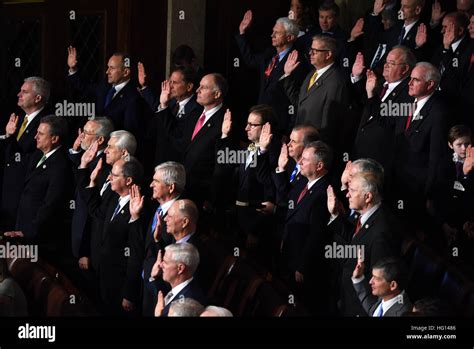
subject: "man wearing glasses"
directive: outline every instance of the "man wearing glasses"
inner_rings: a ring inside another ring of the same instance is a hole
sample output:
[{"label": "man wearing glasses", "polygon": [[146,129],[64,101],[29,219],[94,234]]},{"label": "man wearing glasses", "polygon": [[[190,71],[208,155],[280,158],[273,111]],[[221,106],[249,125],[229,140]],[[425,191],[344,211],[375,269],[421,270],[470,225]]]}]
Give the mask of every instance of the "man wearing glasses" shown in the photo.
[{"label": "man wearing glasses", "polygon": [[[385,170],[386,176],[390,177],[393,163],[393,150],[395,131],[394,133],[395,118],[400,117],[405,118],[409,115],[400,115],[400,111],[406,111],[410,108],[401,108],[405,106],[410,106],[413,102],[413,97],[409,96],[408,91],[409,76],[417,61],[411,50],[403,46],[395,46],[389,53],[384,65],[383,76],[385,81],[379,82],[373,70],[368,70],[367,75],[366,90],[368,98],[363,111],[354,146],[352,159],[371,158],[382,164]],[[363,61],[362,54],[358,54],[358,59]]]},{"label": "man wearing glasses", "polygon": [[312,46],[309,52],[311,64],[314,69],[308,74],[300,87],[297,84],[293,77],[293,72],[299,65],[297,51],[293,51],[290,55],[284,67],[285,74],[281,80],[286,93],[293,105],[297,106],[297,112],[296,125],[306,122],[311,123],[319,129],[323,140],[325,140],[331,144],[335,144],[337,139],[343,134],[338,132],[337,125],[341,125],[343,120],[343,115],[347,114],[347,108],[349,105],[349,95],[344,76],[339,67],[333,63],[337,54],[337,43],[335,39],[327,36],[315,36],[312,42]]}]

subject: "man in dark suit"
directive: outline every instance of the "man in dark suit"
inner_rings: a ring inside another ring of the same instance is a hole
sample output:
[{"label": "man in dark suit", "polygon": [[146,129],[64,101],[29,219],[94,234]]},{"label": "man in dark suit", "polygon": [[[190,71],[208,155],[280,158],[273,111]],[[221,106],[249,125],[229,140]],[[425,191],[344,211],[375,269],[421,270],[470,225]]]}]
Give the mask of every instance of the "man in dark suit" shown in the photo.
[{"label": "man in dark suit", "polygon": [[392,258],[384,258],[375,263],[372,270],[372,277],[368,283],[364,274],[365,264],[361,258],[357,264],[352,276],[352,282],[362,306],[368,315],[374,317],[401,317],[404,313],[412,311],[413,305],[404,290],[407,283],[407,273],[403,268],[399,260]]},{"label": "man in dark suit", "polygon": [[411,79],[409,83],[409,95],[416,99],[409,117],[396,119],[396,127],[394,179],[394,187],[395,191],[391,196],[396,200],[402,200],[405,209],[399,211],[411,225],[422,222],[426,208],[430,208],[432,191],[439,181],[439,173],[441,160],[446,156],[447,112],[445,104],[435,92],[440,82],[441,77],[437,68],[428,62],[421,62],[416,65],[411,74]]},{"label": "man in dark suit", "polygon": [[320,132],[322,139],[330,144],[335,145],[337,141],[341,141],[344,134],[343,130],[340,126],[345,124],[344,116],[347,116],[349,101],[348,87],[341,71],[334,63],[337,50],[337,43],[335,39],[327,36],[314,36],[312,44],[311,53],[311,63],[315,69],[307,75],[300,88],[293,76],[293,72],[299,65],[297,51],[293,51],[288,58],[284,66],[285,74],[281,81],[288,97],[297,108],[296,125],[307,121],[315,125]]},{"label": "man in dark suit", "polygon": [[0,148],[4,155],[3,172],[0,211],[0,229],[4,230],[12,230],[15,225],[17,210],[22,190],[23,192],[25,176],[29,162],[30,156],[37,150],[35,137],[41,118],[47,115],[45,108],[50,95],[50,84],[45,80],[38,77],[32,77],[25,79],[18,95],[18,106],[26,113],[20,117],[14,114],[12,114],[6,127],[6,132],[5,136],[0,136]]},{"label": "man in dark suit", "polygon": [[216,141],[220,138],[223,119],[225,111],[223,107],[223,102],[228,90],[227,82],[222,75],[215,73],[203,77],[197,90],[197,103],[203,107],[203,111],[200,115],[193,112],[192,117],[186,118],[183,133],[183,146],[182,161],[186,171],[186,190],[190,198],[201,208],[204,202],[212,202],[212,176],[214,172],[215,162],[215,147]]},{"label": "man in dark suit", "polygon": [[[271,171],[276,165],[280,143],[277,137],[272,138],[271,127],[274,123],[274,111],[269,105],[258,105],[250,108],[245,130],[250,144],[246,150],[240,150],[231,137],[232,129],[232,116],[230,111],[226,112],[222,126],[222,135],[216,144],[217,154],[217,162],[215,171],[217,192],[223,201],[235,207],[237,216],[238,236],[238,246],[245,246],[249,249],[249,253],[265,260],[269,257],[271,244],[269,239],[272,231],[272,216],[274,208],[275,196],[274,186],[271,177]],[[246,154],[236,161],[231,161],[230,154],[240,154]],[[237,188],[235,195],[229,195],[229,186]],[[270,165],[266,166],[261,160],[265,153]],[[221,215],[225,215],[223,207]]]},{"label": "man in dark suit", "polygon": [[169,79],[162,82],[162,87],[159,99],[146,84],[146,79],[145,68],[141,62],[138,66],[139,74],[139,81],[141,86],[140,93],[155,114],[155,116],[151,121],[148,133],[148,137],[156,140],[155,163],[159,164],[166,161],[182,161],[181,157],[183,149],[183,135],[186,118],[193,118],[194,113],[201,115],[203,107],[197,103],[195,92],[196,88],[195,79],[195,73],[191,67],[177,67],[173,69]]},{"label": "man in dark suit", "polygon": [[68,207],[67,203],[72,182],[69,162],[61,145],[67,134],[67,124],[65,119],[52,115],[41,118],[35,138],[38,151],[31,155],[23,189],[18,208],[15,232],[4,233],[8,236],[16,236],[23,237],[25,242],[39,244],[41,253],[44,258],[55,261],[64,250],[64,223],[62,219]]},{"label": "man in dark suit", "polygon": [[[284,89],[278,84],[279,80],[284,73],[283,68],[297,38],[300,30],[295,22],[285,17],[277,20],[272,32],[272,47],[261,54],[253,54],[245,37],[246,32],[252,23],[253,17],[250,10],[245,13],[245,15],[239,27],[239,34],[235,36],[241,54],[246,64],[251,67],[257,67],[260,75],[260,87],[259,91],[258,104],[267,104],[274,108],[277,118],[276,122],[277,124],[275,131],[280,134],[288,134],[294,123],[294,115],[289,112],[292,103],[285,93]],[[295,70],[294,75],[295,84],[299,86],[303,80],[309,69],[305,59],[296,59],[302,64]],[[301,58],[306,52],[301,52]],[[293,102],[293,106],[297,105]]]},{"label": "man in dark suit", "polygon": [[410,108],[403,108],[403,106],[411,106],[414,98],[408,95],[408,85],[410,73],[416,63],[416,59],[411,51],[407,48],[403,46],[395,46],[388,54],[386,63],[384,65],[383,76],[385,80],[382,85],[382,90],[378,92],[377,83],[377,76],[369,69],[367,76],[366,88],[368,99],[362,115],[353,150],[353,159],[366,158],[370,158],[375,160],[381,164],[385,168],[386,175],[390,175],[393,163],[393,152],[395,132],[394,129],[394,119],[408,116],[401,114]]},{"label": "man in dark suit", "polygon": [[[305,304],[313,314],[326,314],[331,311],[329,284],[326,265],[327,261],[324,257],[324,246],[327,242],[325,226],[329,217],[326,205],[326,190],[329,184],[328,173],[332,159],[332,152],[326,144],[320,141],[316,141],[308,144],[303,152],[300,162],[302,176],[306,177],[307,183],[300,192],[290,197],[285,223],[281,247],[281,275],[302,298]],[[323,275],[316,275],[316,266],[320,269],[324,270]],[[276,186],[285,185],[276,181]],[[282,177],[275,177],[278,181]]]},{"label": "man in dark suit", "polygon": [[142,136],[144,122],[143,105],[142,100],[134,85],[130,80],[131,76],[131,61],[129,56],[124,53],[114,53],[109,59],[106,72],[107,76],[107,81],[102,81],[96,84],[86,84],[81,78],[78,73],[77,64],[77,53],[75,47],[68,47],[68,57],[67,61],[69,68],[68,82],[77,90],[87,94],[95,98],[96,111],[96,115],[105,115],[110,118],[114,125],[115,129],[126,130],[132,133],[137,137]]},{"label": "man in dark suit", "polygon": [[98,188],[95,184],[95,177],[91,175],[91,186],[82,189],[85,198],[90,211],[93,216],[103,219],[103,228],[100,252],[101,254],[98,273],[103,310],[107,315],[138,315],[140,304],[140,297],[141,283],[140,276],[143,262],[144,242],[144,237],[132,229],[129,223],[131,218],[130,199],[130,192],[133,186],[139,184],[143,177],[143,167],[135,158],[131,157],[126,161],[121,159],[115,162],[109,175],[110,187],[115,194],[113,199],[105,206],[99,204],[101,200]]},{"label": "man in dark suit", "polygon": [[[151,277],[152,268],[157,259],[158,251],[163,251],[166,246],[174,242],[173,237],[167,230],[166,218],[171,207],[181,196],[184,190],[186,178],[185,170],[182,164],[174,162],[168,162],[160,164],[156,167],[152,182],[150,186],[153,190],[152,198],[157,201],[159,205],[155,209],[146,210],[143,205],[136,205],[136,211],[131,210],[131,221],[132,229],[136,230],[138,234],[145,236],[144,257],[142,277],[144,285],[143,296],[143,307],[142,311],[144,316],[153,316],[157,298],[158,290],[164,290],[162,279]],[[141,195],[132,191],[131,196],[131,201],[141,200]]]},{"label": "man in dark suit", "polygon": [[159,300],[157,306],[163,306],[158,313],[155,310],[155,316],[168,316],[169,307],[172,301],[187,298],[191,298],[197,301],[203,305],[206,305],[206,298],[200,287],[193,276],[200,262],[199,250],[190,243],[184,242],[184,243],[168,245],[161,261],[161,251],[159,254],[159,273],[163,273],[163,280],[170,284],[171,289],[163,299],[163,293],[160,292],[158,297],[162,298],[162,305]]},{"label": "man in dark suit", "polygon": [[352,285],[351,276],[357,263],[357,253],[361,253],[368,268],[365,277],[370,279],[370,271],[374,264],[383,257],[398,256],[399,252],[399,245],[397,239],[392,232],[392,228],[387,217],[387,212],[381,208],[381,187],[380,178],[371,173],[356,173],[351,179],[347,196],[349,200],[349,208],[355,211],[360,215],[355,226],[339,211],[337,201],[332,187],[328,187],[327,199],[328,207],[331,217],[328,227],[333,234],[333,246],[343,246],[345,251],[350,251],[356,254],[348,253],[337,257],[342,267],[340,301],[339,308],[343,316],[363,316],[365,312]]},{"label": "man in dark suit", "polygon": [[[83,130],[79,129],[79,134],[71,149],[69,149],[69,157],[73,164],[73,172],[76,178],[75,201],[74,212],[72,218],[71,233],[72,253],[75,258],[85,258],[88,260],[79,261],[79,265],[83,263],[89,264],[88,256],[90,256],[90,220],[87,213],[87,206],[78,193],[79,189],[77,186],[83,184],[78,182],[77,171],[81,164],[82,155],[94,144],[94,151],[95,155],[92,161],[83,167],[88,169],[88,177],[92,173],[99,160],[105,161],[105,155],[104,151],[107,145],[111,132],[113,132],[113,125],[107,118],[99,117],[88,121],[84,126]],[[97,186],[102,187],[106,180],[108,175],[102,170],[97,181]],[[84,239],[86,233],[88,238]]]}]

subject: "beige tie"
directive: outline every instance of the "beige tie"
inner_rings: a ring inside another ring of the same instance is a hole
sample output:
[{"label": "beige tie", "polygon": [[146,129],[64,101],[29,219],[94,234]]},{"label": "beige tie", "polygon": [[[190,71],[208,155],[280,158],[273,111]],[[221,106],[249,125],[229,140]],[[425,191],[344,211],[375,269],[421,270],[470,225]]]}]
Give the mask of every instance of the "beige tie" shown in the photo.
[{"label": "beige tie", "polygon": [[17,141],[19,141],[25,130],[28,122],[28,115],[25,115],[24,119],[17,136]]}]

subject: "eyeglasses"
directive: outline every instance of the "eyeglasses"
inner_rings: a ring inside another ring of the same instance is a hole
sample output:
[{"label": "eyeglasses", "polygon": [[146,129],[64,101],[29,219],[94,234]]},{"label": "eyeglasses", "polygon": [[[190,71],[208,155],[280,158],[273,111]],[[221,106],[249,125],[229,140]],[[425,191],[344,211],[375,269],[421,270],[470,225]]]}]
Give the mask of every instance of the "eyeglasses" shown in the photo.
[{"label": "eyeglasses", "polygon": [[255,128],[259,126],[263,126],[263,124],[256,124],[248,122],[247,121],[247,126],[251,128]]},{"label": "eyeglasses", "polygon": [[89,132],[85,130],[83,130],[83,134],[85,135],[89,135],[93,136],[97,134],[95,133]]},{"label": "eyeglasses", "polygon": [[109,173],[109,176],[114,177],[119,177],[124,175],[122,174],[114,174],[111,170]]},{"label": "eyeglasses", "polygon": [[396,63],[393,61],[385,61],[384,64],[391,66],[404,65],[408,65],[405,63]]},{"label": "eyeglasses", "polygon": [[325,49],[317,49],[311,48],[310,47],[309,52],[310,55],[315,54],[321,52],[327,52],[331,50]]}]

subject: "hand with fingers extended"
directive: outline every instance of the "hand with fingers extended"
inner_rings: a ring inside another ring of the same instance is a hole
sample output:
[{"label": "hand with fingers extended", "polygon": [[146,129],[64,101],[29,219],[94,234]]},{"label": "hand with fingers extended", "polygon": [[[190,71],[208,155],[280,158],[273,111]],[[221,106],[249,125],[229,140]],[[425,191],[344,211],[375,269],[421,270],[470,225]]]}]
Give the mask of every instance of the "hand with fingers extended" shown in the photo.
[{"label": "hand with fingers extended", "polygon": [[90,176],[90,180],[89,187],[95,187],[97,178],[99,174],[102,169],[102,164],[103,160],[101,157],[97,163],[96,167],[95,168],[92,172]]},{"label": "hand with fingers extended", "polygon": [[300,62],[298,60],[298,52],[297,50],[293,50],[289,55],[286,62],[284,66],[284,71],[286,75],[291,75],[291,74],[300,64]]},{"label": "hand with fingers extended", "polygon": [[364,58],[363,54],[360,52],[357,53],[356,58],[352,68],[352,76],[355,77],[360,77],[363,73],[365,69]]},{"label": "hand with fingers extended", "polygon": [[142,62],[138,62],[138,81],[140,85],[142,88],[146,87],[146,74],[144,65]]},{"label": "hand with fingers extended", "polygon": [[374,92],[377,84],[377,77],[373,70],[368,69],[366,75],[367,79],[366,80],[366,90],[368,98],[372,98],[374,96]]},{"label": "hand with fingers extended", "polygon": [[341,176],[341,187],[343,190],[347,189],[351,178],[352,162],[353,161],[348,161],[346,164],[345,168]]},{"label": "hand with fingers extended", "polygon": [[80,151],[81,147],[81,143],[84,136],[84,133],[80,127],[78,130],[78,134],[73,144],[72,149],[77,152],[78,151]]},{"label": "hand with fingers extended", "polygon": [[5,130],[7,138],[8,137],[12,136],[17,130],[18,123],[19,117],[14,113],[12,113],[7,124]]},{"label": "hand with fingers extended", "polygon": [[228,109],[227,109],[224,116],[224,120],[223,121],[221,130],[222,134],[221,138],[223,139],[228,137],[229,133],[231,132],[232,126],[232,115],[230,110]]},{"label": "hand with fingers extended", "polygon": [[154,280],[155,279],[161,274],[162,270],[161,266],[162,264],[162,252],[160,249],[158,252],[156,261],[152,268],[151,272],[151,276]]},{"label": "hand with fingers extended", "polygon": [[364,20],[363,18],[359,18],[356,22],[350,33],[350,37],[348,40],[348,42],[350,42],[354,41],[360,36],[364,34],[363,28],[364,26]]},{"label": "hand with fingers extended", "polygon": [[373,9],[373,13],[376,15],[379,15],[384,9],[386,5],[385,2],[385,0],[375,0],[374,3]]},{"label": "hand with fingers extended", "polygon": [[91,143],[91,144],[88,149],[84,152],[81,158],[80,168],[82,169],[87,167],[96,157],[98,152],[98,149],[99,145],[97,140],[96,140]]},{"label": "hand with fingers extended", "polygon": [[474,148],[471,146],[473,145],[469,145],[466,150],[466,156],[464,160],[463,169],[464,176],[465,175],[467,175],[473,171],[474,167]]},{"label": "hand with fingers extended", "polygon": [[332,218],[336,217],[341,213],[342,209],[342,205],[338,200],[336,196],[332,186],[328,186],[327,191],[327,204],[328,210]]},{"label": "hand with fingers extended", "polygon": [[352,276],[354,279],[358,279],[362,277],[364,274],[365,268],[364,259],[361,248],[359,248],[358,251],[358,261],[353,272]]},{"label": "hand with fingers extended", "polygon": [[430,23],[434,26],[436,26],[441,20],[445,14],[445,11],[442,11],[442,8],[440,3],[439,0],[435,0],[435,1],[432,6],[431,20]]},{"label": "hand with fingers extended", "polygon": [[244,16],[239,26],[239,31],[240,35],[244,35],[247,30],[251,25],[253,20],[253,15],[251,10],[248,10],[244,15]]},{"label": "hand with fingers extended", "polygon": [[160,317],[162,314],[164,307],[165,307],[164,296],[162,291],[159,291],[158,294],[157,298],[157,302],[154,313],[155,317]]},{"label": "hand with fingers extended", "polygon": [[122,301],[122,308],[127,312],[133,312],[131,311],[135,310],[135,306],[133,302],[130,301],[125,298],[123,298]]},{"label": "hand with fingers extended", "polygon": [[69,46],[68,49],[68,53],[67,64],[70,70],[70,71],[75,72],[77,69],[77,62],[78,64],[77,57],[77,51],[75,47]]},{"label": "hand with fingers extended", "polygon": [[144,204],[144,197],[145,196],[141,195],[139,186],[134,184],[131,188],[130,195],[129,209],[130,211],[131,217],[134,221],[140,218],[140,214],[143,208]]},{"label": "hand with fingers extended", "polygon": [[278,171],[280,172],[285,170],[287,166],[289,161],[288,148],[287,144],[283,143],[281,149],[280,155],[278,161]]},{"label": "hand with fingers extended", "polygon": [[270,123],[266,122],[263,126],[260,136],[259,141],[260,150],[263,151],[267,151],[270,144],[273,137]]},{"label": "hand with fingers extended", "polygon": [[446,50],[450,49],[453,42],[455,41],[456,37],[456,32],[455,25],[453,22],[449,22],[447,26],[443,35],[443,45]]},{"label": "hand with fingers extended", "polygon": [[415,39],[415,42],[417,47],[421,47],[425,45],[427,41],[427,28],[425,24],[421,23],[418,27],[417,32]]},{"label": "hand with fingers extended", "polygon": [[5,231],[4,236],[13,238],[20,237],[24,237],[24,235],[22,231],[9,231],[11,232],[6,232]]},{"label": "hand with fingers extended", "polygon": [[171,81],[167,80],[164,80],[161,85],[160,104],[161,108],[167,108],[169,103],[172,98],[171,93]]}]

